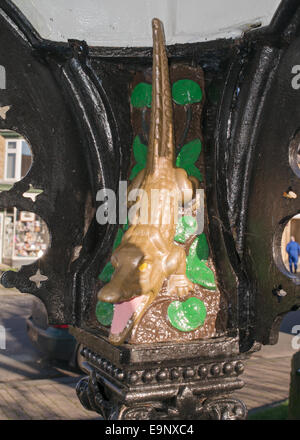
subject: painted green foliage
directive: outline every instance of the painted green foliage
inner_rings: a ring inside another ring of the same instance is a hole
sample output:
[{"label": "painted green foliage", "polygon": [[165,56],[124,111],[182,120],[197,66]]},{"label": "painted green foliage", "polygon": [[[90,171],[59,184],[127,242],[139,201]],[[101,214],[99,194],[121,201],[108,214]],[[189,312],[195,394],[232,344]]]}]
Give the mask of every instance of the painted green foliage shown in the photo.
[{"label": "painted green foliage", "polygon": [[202,91],[199,85],[194,80],[182,79],[184,80],[179,80],[173,84],[172,89],[172,95],[173,99],[177,104],[182,105],[186,105],[196,103],[202,101]]},{"label": "painted green foliage", "polygon": [[[113,314],[113,304],[106,303],[99,301],[96,307],[96,316],[98,321],[103,325],[107,326],[111,325]],[[114,268],[110,261],[105,265],[105,266],[100,274],[98,278],[105,283],[107,283],[110,281],[115,269]],[[128,221],[123,228],[119,228],[113,244],[113,250],[115,250],[120,244],[125,231],[129,228]]]},{"label": "painted green foliage", "polygon": [[[186,259],[187,267],[187,277],[195,283],[199,284],[208,289],[215,289],[214,273],[206,265],[209,253],[207,241],[204,232],[195,239],[190,248],[190,252]],[[203,324],[206,316],[206,309],[203,302],[198,298],[193,297],[184,302],[176,301],[171,303],[168,309],[169,320],[174,327],[182,331],[191,331]],[[176,166],[185,169],[190,176],[194,176],[200,181],[202,181],[202,176],[195,164],[199,157],[202,147],[200,139],[195,139],[182,147],[176,159]],[[174,102],[179,105],[189,106],[202,100],[202,91],[199,85],[195,81],[189,80],[180,80],[173,84],[172,90],[172,94]],[[139,108],[151,107],[152,93],[152,84],[140,83],[134,88],[131,98],[132,107]],[[136,136],[133,144],[133,152],[136,163],[131,172],[129,180],[132,180],[141,170],[145,168],[147,159],[147,146],[142,143],[139,136]],[[174,239],[180,243],[184,243],[190,235],[194,233],[197,227],[196,219],[190,216],[183,216],[179,221]],[[99,322],[103,325],[111,325],[113,313],[113,306],[107,303],[97,302],[96,315]],[[115,269],[109,261],[99,275],[99,279],[105,283],[109,282]],[[129,228],[128,222],[123,228],[119,228],[113,246],[113,251],[120,245],[124,232]]]},{"label": "painted green foliage", "polygon": [[188,237],[194,233],[197,228],[197,223],[196,218],[195,218],[191,216],[183,216],[179,218],[176,229],[176,233],[174,239],[176,241],[180,243],[184,243],[187,239]]},{"label": "painted green foliage", "polygon": [[[210,268],[206,265],[209,255],[209,249],[205,233],[203,233],[197,236],[190,247],[189,254],[186,258],[186,275],[191,281],[204,287],[211,290],[215,290],[216,286],[215,283],[214,274]],[[197,220],[191,216],[184,216],[179,219],[174,240],[180,243],[185,243],[188,238],[197,230]]]},{"label": "painted green foliage", "polygon": [[[108,262],[103,269],[98,278],[105,283],[108,283],[110,280],[114,271],[114,268],[110,262]],[[128,229],[127,223],[123,229],[119,228],[115,239],[113,245],[113,250],[114,250],[120,245],[124,232],[126,225]]]},{"label": "painted green foliage", "polygon": [[96,309],[96,315],[97,319],[102,325],[106,326],[110,326],[112,322],[114,309],[113,304],[99,301],[97,304]]},{"label": "painted green foliage", "polygon": [[203,232],[195,239],[190,248],[189,254],[186,258],[186,275],[192,282],[200,285],[207,289],[211,290],[215,290],[216,288],[215,280],[213,271],[206,265],[209,253],[209,250],[205,234]]},{"label": "painted green foliage", "polygon": [[[105,283],[108,283],[110,280],[114,271],[114,268],[110,262],[108,262],[103,269],[98,278]],[[128,229],[129,227],[129,221],[127,218],[127,223],[121,228],[118,229],[113,245],[113,251],[120,245],[124,234]]]},{"label": "painted green foliage", "polygon": [[[172,87],[172,96],[175,103],[179,105],[189,105],[202,101],[202,91],[199,85],[194,80],[183,79],[174,83]],[[202,182],[202,176],[195,164],[201,152],[201,143],[200,139],[195,139],[182,147],[176,160],[176,166],[185,169],[189,176],[194,176]],[[131,96],[131,103],[133,107],[140,108],[151,107],[151,103],[152,85],[145,83],[139,83],[134,89]],[[131,172],[129,180],[132,180],[144,167],[145,169],[147,154],[147,146],[141,143],[139,136],[136,136],[134,140],[133,147],[134,156],[136,163]]]},{"label": "painted green foliage", "polygon": [[133,180],[140,171],[145,168],[146,164],[147,156],[147,146],[142,143],[139,136],[136,136],[134,140],[133,147],[133,152],[136,163],[132,170],[130,175],[129,180]]},{"label": "painted green foliage", "polygon": [[131,102],[132,106],[136,108],[151,107],[152,95],[152,86],[151,84],[140,82],[142,83],[137,84],[134,89],[131,96]]},{"label": "painted green foliage", "polygon": [[[177,167],[185,169],[189,176],[194,176],[200,181],[202,181],[202,175],[199,170],[195,165],[201,152],[201,142],[199,139],[195,139],[182,147],[177,157],[176,162]],[[142,143],[139,136],[137,135],[134,140],[133,147],[133,152],[136,163],[133,168],[130,175],[129,180],[133,180],[140,171],[145,168],[146,164],[147,156],[147,146]]]},{"label": "painted green foliage", "polygon": [[167,311],[169,320],[172,326],[181,331],[185,332],[194,330],[199,327],[203,325],[206,317],[206,309],[204,303],[200,299],[195,297],[192,297],[183,302],[177,301],[173,301],[169,306]]},{"label": "painted green foliage", "polygon": [[203,260],[207,261],[209,256],[209,249],[206,237],[204,233],[202,233],[195,239],[190,247],[189,253],[189,257],[194,258],[198,258],[199,260]]},{"label": "painted green foliage", "polygon": [[[172,87],[172,97],[175,103],[179,105],[187,105],[199,102],[201,102],[203,94],[201,88],[198,83],[192,80],[187,79],[183,79],[175,82]],[[152,97],[152,85],[147,83],[141,82],[135,86],[131,96],[131,103],[133,107],[138,108],[151,107]]]},{"label": "painted green foliage", "polygon": [[202,179],[202,175],[199,170],[195,165],[195,163],[198,159],[201,152],[202,145],[200,139],[196,139],[184,145],[181,149],[177,157],[176,161],[176,165],[178,168],[182,168],[186,170],[187,174],[190,176],[195,176],[201,183]]},{"label": "painted green foliage", "polygon": [[102,271],[98,277],[99,279],[105,283],[108,283],[110,280],[113,274],[114,270],[114,268],[110,262],[108,262],[105,266]]}]

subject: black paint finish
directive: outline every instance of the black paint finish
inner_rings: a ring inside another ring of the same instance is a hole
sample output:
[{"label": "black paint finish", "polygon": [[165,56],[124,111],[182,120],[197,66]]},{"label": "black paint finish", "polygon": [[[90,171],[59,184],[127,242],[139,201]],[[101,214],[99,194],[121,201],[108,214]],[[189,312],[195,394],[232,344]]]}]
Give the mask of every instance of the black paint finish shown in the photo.
[{"label": "black paint finish", "polygon": [[[243,418],[247,415],[243,404],[222,396],[242,385],[238,380],[228,379],[242,355],[257,348],[259,343],[276,343],[280,316],[300,304],[299,286],[283,266],[280,254],[280,241],[284,226],[292,216],[299,212],[300,182],[290,165],[289,144],[300,127],[300,91],[292,88],[292,66],[299,64],[300,36],[300,8],[298,0],[283,1],[268,27],[250,31],[238,40],[222,40],[168,47],[170,62],[200,65],[204,70],[207,96],[203,125],[206,172],[206,192],[209,221],[209,239],[220,289],[229,302],[228,353],[217,353],[218,340],[198,341],[202,352],[191,360],[188,355],[191,345],[186,343],[175,362],[181,374],[168,385],[164,384],[164,373],[159,376],[162,384],[148,387],[141,402],[139,395],[143,380],[150,381],[150,376],[157,377],[156,364],[164,356],[167,377],[179,344],[156,346],[149,360],[136,346],[111,347],[107,342],[105,329],[95,325],[91,318],[95,305],[95,294],[100,285],[97,277],[109,258],[117,226],[99,226],[95,219],[97,190],[105,188],[117,190],[119,180],[127,180],[132,142],[129,94],[130,85],[136,71],[148,68],[152,65],[152,48],[89,48],[85,42],[72,40],[67,43],[56,43],[42,39],[9,0],[0,0],[0,64],[6,67],[7,89],[0,92],[0,106],[10,105],[6,120],[0,120],[0,128],[12,129],[23,135],[31,145],[34,157],[33,165],[28,174],[9,191],[0,193],[0,208],[15,206],[22,210],[33,211],[46,221],[51,235],[51,246],[43,258],[17,272],[6,272],[2,278],[2,285],[37,295],[45,304],[52,324],[68,323],[74,326],[73,333],[87,347],[85,355],[93,371],[89,380],[83,381],[77,390],[83,404],[109,418],[173,418],[188,417],[185,408],[198,408],[193,416],[203,418]],[[131,397],[126,408],[119,406],[126,397],[123,384],[118,390],[115,380],[121,358],[124,365],[124,377],[134,379],[127,389]],[[197,391],[201,374],[194,381],[190,363],[204,371],[210,361],[209,369],[216,376],[201,392]],[[35,203],[22,196],[30,184],[44,190]],[[38,288],[29,279],[38,269],[49,278]],[[279,302],[272,292],[280,285],[288,294]],[[282,194],[290,186],[298,195],[298,199],[285,199]],[[185,388],[181,386],[183,376],[189,380]],[[204,400],[209,395],[217,397],[214,402]],[[135,365],[135,356],[139,356],[139,366]]]}]

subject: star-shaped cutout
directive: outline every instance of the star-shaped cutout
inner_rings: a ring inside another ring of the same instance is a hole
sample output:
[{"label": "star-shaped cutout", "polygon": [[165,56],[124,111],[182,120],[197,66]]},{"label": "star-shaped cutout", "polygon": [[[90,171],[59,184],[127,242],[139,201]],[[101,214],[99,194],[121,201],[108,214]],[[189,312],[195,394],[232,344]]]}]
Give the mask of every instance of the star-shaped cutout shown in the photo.
[{"label": "star-shaped cutout", "polygon": [[35,275],[31,276],[29,279],[29,280],[34,282],[39,289],[41,287],[41,283],[49,279],[48,278],[48,277],[41,274],[40,269],[38,269]]},{"label": "star-shaped cutout", "polygon": [[21,195],[26,198],[30,198],[34,203],[36,199],[36,198],[43,193],[43,189],[42,191],[41,189],[39,193],[29,193],[30,190],[33,190],[38,188],[34,188],[32,184],[29,184],[29,188]]},{"label": "star-shaped cutout", "polygon": [[10,110],[11,106],[2,106],[4,107],[0,107],[0,117],[4,120],[6,120],[6,113]]}]

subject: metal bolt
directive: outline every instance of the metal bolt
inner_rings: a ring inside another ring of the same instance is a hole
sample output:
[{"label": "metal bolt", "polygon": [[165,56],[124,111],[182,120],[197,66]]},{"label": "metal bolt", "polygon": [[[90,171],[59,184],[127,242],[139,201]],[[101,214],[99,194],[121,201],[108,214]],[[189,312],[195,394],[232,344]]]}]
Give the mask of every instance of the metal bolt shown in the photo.
[{"label": "metal bolt", "polygon": [[220,366],[216,364],[212,366],[211,369],[211,374],[214,376],[218,376],[220,374],[221,370]]},{"label": "metal bolt", "polygon": [[171,379],[174,380],[179,378],[180,376],[180,372],[176,369],[172,369],[171,372]]},{"label": "metal bolt", "polygon": [[142,378],[144,382],[148,383],[152,381],[153,377],[153,375],[151,371],[145,371],[143,375],[143,378]]},{"label": "metal bolt", "polygon": [[129,379],[130,383],[134,383],[137,382],[138,378],[138,375],[135,373],[131,373],[131,376],[130,374]]},{"label": "metal bolt", "polygon": [[200,366],[198,370],[198,374],[201,378],[205,378],[208,374],[208,370],[207,367],[203,365],[204,366]]},{"label": "metal bolt", "polygon": [[242,362],[240,361],[238,361],[235,365],[235,370],[237,374],[242,374],[244,370],[244,366]]},{"label": "metal bolt", "polygon": [[185,370],[184,374],[185,378],[190,378],[194,377],[195,373],[193,368],[189,367]]},{"label": "metal bolt", "polygon": [[223,370],[224,374],[230,374],[232,373],[234,369],[234,365],[231,363],[225,363],[223,367]]},{"label": "metal bolt", "polygon": [[167,371],[163,370],[161,371],[157,374],[157,380],[159,381],[163,381],[167,380],[168,376],[168,375]]},{"label": "metal bolt", "polygon": [[118,373],[116,373],[116,376],[119,381],[123,381],[125,377],[125,375],[123,371],[119,370],[118,369]]}]

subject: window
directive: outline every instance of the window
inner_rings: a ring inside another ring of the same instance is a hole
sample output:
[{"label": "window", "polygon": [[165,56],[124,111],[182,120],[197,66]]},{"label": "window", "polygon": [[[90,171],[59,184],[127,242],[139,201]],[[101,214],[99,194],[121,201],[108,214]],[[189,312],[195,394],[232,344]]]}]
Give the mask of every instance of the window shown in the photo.
[{"label": "window", "polygon": [[23,138],[18,138],[20,139],[6,140],[6,146],[5,169],[5,180],[10,181],[17,181],[26,175],[30,168],[32,163],[32,155],[31,150],[27,142]]}]

